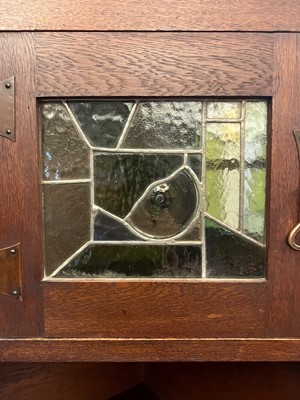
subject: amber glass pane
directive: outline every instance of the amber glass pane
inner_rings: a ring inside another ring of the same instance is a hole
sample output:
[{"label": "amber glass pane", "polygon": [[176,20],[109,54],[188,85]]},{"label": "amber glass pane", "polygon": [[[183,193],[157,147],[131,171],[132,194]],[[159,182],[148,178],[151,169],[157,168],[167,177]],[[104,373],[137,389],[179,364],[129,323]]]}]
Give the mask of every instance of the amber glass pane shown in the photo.
[{"label": "amber glass pane", "polygon": [[89,184],[82,184],[61,184],[45,185],[43,193],[44,211],[44,231],[45,253],[45,267],[47,274],[51,273],[76,251],[90,239],[90,189]]},{"label": "amber glass pane", "polygon": [[197,209],[197,199],[198,195],[197,190],[192,178],[187,170],[182,170],[168,180],[155,183],[146,192],[140,201],[139,201],[127,220],[129,224],[142,234],[157,238],[165,238],[175,236],[184,231],[194,220]]}]

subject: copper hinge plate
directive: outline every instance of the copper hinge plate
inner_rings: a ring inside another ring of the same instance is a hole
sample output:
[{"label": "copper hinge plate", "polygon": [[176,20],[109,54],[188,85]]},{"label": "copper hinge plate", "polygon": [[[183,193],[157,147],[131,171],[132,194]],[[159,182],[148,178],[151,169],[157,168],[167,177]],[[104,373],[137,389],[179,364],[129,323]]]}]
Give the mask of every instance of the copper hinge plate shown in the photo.
[{"label": "copper hinge plate", "polygon": [[21,300],[21,289],[22,285],[21,272],[20,249],[20,243],[11,246],[6,248],[0,249],[0,295],[11,296]]},{"label": "copper hinge plate", "polygon": [[15,86],[14,77],[11,77],[3,81],[0,81],[0,136],[7,138],[13,141],[17,140],[16,139],[15,130]]}]

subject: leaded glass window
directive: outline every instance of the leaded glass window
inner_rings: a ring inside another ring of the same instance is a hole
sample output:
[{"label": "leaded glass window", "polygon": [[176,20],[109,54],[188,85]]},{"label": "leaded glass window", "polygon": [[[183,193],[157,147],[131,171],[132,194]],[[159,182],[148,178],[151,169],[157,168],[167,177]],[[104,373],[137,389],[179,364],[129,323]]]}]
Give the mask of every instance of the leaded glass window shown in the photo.
[{"label": "leaded glass window", "polygon": [[46,276],[64,278],[262,278],[266,267],[265,228],[266,150],[267,144],[267,102],[262,100],[130,100],[88,100],[46,101],[40,103],[41,139],[42,144],[43,176],[44,241],[45,245],[44,263]]}]

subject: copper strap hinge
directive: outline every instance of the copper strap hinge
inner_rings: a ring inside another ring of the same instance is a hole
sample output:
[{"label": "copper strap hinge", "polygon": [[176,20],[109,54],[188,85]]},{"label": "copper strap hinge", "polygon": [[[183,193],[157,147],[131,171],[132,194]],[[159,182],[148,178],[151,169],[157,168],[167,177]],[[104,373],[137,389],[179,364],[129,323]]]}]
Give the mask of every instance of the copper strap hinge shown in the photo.
[{"label": "copper strap hinge", "polygon": [[14,77],[11,77],[3,81],[0,81],[0,136],[7,138],[13,141],[17,140],[16,139],[15,130],[15,90]]},{"label": "copper strap hinge", "polygon": [[20,242],[10,247],[0,249],[0,295],[12,296],[19,300],[22,300],[21,297],[22,279],[21,274],[20,248]]}]

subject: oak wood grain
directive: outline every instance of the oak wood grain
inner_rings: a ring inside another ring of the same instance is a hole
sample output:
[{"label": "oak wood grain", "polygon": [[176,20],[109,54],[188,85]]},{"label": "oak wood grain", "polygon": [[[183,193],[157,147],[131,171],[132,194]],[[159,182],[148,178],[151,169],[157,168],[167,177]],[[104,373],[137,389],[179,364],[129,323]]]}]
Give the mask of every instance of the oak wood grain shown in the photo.
[{"label": "oak wood grain", "polygon": [[36,128],[35,77],[34,35],[30,33],[1,33],[0,38],[0,81],[15,75],[16,142],[0,137],[0,196],[1,200],[0,215],[0,248],[8,247],[20,242],[22,276],[23,284],[21,289],[23,302],[6,296],[0,296],[0,336],[21,336],[40,335],[42,331],[42,304],[40,294],[41,266],[41,214],[39,176],[39,151]]},{"label": "oak wood grain", "polygon": [[0,13],[1,17],[0,30],[116,30],[148,30],[155,31],[159,30],[168,31],[181,30],[204,31],[300,31],[300,25],[299,17],[300,11],[300,5],[298,0],[267,0],[263,1],[257,0],[219,0],[215,2],[208,0],[197,1],[191,0],[184,2],[180,0],[154,0],[150,1],[144,0],[96,0],[92,2],[88,0],[66,1],[53,0],[49,3],[42,0],[29,1],[15,0],[11,2],[0,0]]},{"label": "oak wood grain", "polygon": [[36,339],[0,339],[0,362],[75,362],[96,362],[109,361],[118,362],[171,361],[278,361],[300,361],[300,339],[216,339],[212,338],[200,339],[108,339],[76,338],[64,339],[38,338]]},{"label": "oak wood grain", "polygon": [[269,96],[272,92],[273,58],[273,36],[267,34],[161,33],[36,33],[37,70],[37,92],[40,97],[55,96],[101,96],[105,97],[118,96],[243,96]]},{"label": "oak wood grain", "polygon": [[300,321],[298,317],[300,304],[299,288],[300,276],[300,253],[293,250],[288,246],[286,238],[289,232],[298,220],[299,210],[299,167],[297,150],[292,131],[300,126],[300,83],[297,73],[297,34],[278,34],[275,39],[274,84],[274,89],[272,105],[272,128],[271,149],[269,219],[270,223],[268,235],[269,249],[269,269],[268,273],[270,284],[270,293],[268,297],[270,304],[269,310],[266,314],[267,332],[268,336],[275,337],[300,336]]},{"label": "oak wood grain", "polygon": [[233,335],[237,337],[257,337],[264,336],[264,323],[267,286],[266,282],[259,283],[241,282],[237,283],[215,282],[191,282],[127,281],[115,282],[43,282],[45,323],[45,334],[49,337],[105,337],[126,338],[151,337],[155,338],[184,337],[228,337]]},{"label": "oak wood grain", "polygon": [[[293,255],[294,258],[298,260],[295,262],[297,272],[294,290],[294,306],[292,318],[293,330],[294,335],[298,337],[300,336],[300,315],[299,311],[300,307],[300,278],[299,274],[300,260],[300,251]],[[298,33],[297,38],[297,47],[296,52],[297,62],[295,75],[295,85],[297,96],[297,105],[294,106],[298,108],[295,112],[295,116],[297,119],[295,123],[297,129],[300,129],[300,36]],[[298,191],[298,203],[293,203],[294,206],[298,207],[298,217],[300,220],[300,158],[299,160],[298,182],[299,182]],[[300,236],[298,233],[297,238],[298,244],[300,240]],[[296,219],[294,224],[296,225]],[[295,153],[295,148],[293,150]]]},{"label": "oak wood grain", "polygon": [[268,399],[277,400],[295,400],[299,398],[300,388],[300,383],[299,379],[300,367],[300,363],[147,363],[145,366],[145,383],[161,398],[165,400],[197,400],[201,399],[210,400],[230,400],[234,399],[253,400],[264,400]]},{"label": "oak wood grain", "polygon": [[90,399],[104,400],[122,392],[142,381],[142,374],[141,365],[132,363],[48,363],[0,363],[0,398],[4,400],[71,400],[75,399],[82,400],[92,400]]}]

